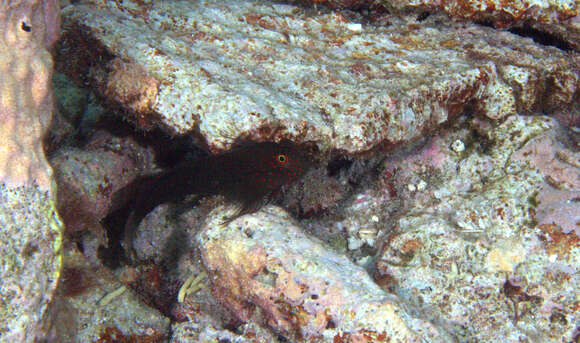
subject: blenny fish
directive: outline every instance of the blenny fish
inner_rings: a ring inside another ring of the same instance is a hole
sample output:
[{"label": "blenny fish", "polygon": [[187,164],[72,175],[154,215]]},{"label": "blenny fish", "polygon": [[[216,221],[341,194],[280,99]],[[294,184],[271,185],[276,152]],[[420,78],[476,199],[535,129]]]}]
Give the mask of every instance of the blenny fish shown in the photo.
[{"label": "blenny fish", "polygon": [[[122,196],[128,199],[128,215],[124,225],[124,248],[127,259],[135,261],[135,256],[132,245],[135,233],[142,219],[159,205],[164,203],[179,201],[192,194],[198,196],[221,195],[237,205],[237,211],[232,217],[226,218],[225,222],[229,222],[242,215],[254,212],[273,199],[282,187],[295,181],[302,177],[312,163],[308,150],[290,141],[283,141],[279,143],[269,142],[247,144],[224,153],[195,160],[184,160],[172,168],[155,174],[142,177],[126,188]],[[133,190],[127,192],[128,187]]]}]

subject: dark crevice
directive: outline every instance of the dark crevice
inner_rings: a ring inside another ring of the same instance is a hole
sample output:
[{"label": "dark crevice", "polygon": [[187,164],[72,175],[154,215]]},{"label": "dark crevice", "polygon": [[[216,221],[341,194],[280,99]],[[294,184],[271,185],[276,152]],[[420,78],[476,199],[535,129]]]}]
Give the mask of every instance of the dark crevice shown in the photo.
[{"label": "dark crevice", "polygon": [[348,157],[343,156],[339,156],[339,157],[332,160],[328,163],[327,168],[327,172],[330,177],[335,176],[342,170],[344,170],[350,168],[353,163],[353,160],[348,158]]},{"label": "dark crevice", "polygon": [[533,28],[527,25],[522,26],[524,27],[514,27],[508,30],[510,32],[517,35],[533,39],[533,41],[539,44],[547,46],[552,46],[564,51],[570,51],[574,50],[568,42],[553,34]]},{"label": "dark crevice", "polygon": [[431,14],[430,12],[423,12],[418,15],[416,20],[419,22],[421,22],[427,19]]},{"label": "dark crevice", "polygon": [[[132,124],[125,120],[116,116],[108,116],[99,121],[92,129],[93,132],[103,130],[116,137],[126,137],[130,136],[143,147],[148,147],[153,149],[156,164],[160,167],[167,168],[174,166],[184,159],[195,159],[206,156],[207,152],[197,146],[195,140],[192,135],[173,136],[167,133],[160,128],[155,128],[148,131],[144,131],[136,130]],[[83,143],[90,141],[91,135],[87,133]]]},{"label": "dark crevice", "polygon": [[[534,28],[528,24],[524,24],[523,26],[509,28],[507,31],[511,33],[522,37],[531,38],[535,42],[542,45],[547,46],[551,46],[567,52],[570,51],[574,51],[574,50],[567,41],[561,38],[554,34]],[[487,19],[477,21],[477,24],[487,27],[493,28],[497,28],[493,21],[488,19]]]}]

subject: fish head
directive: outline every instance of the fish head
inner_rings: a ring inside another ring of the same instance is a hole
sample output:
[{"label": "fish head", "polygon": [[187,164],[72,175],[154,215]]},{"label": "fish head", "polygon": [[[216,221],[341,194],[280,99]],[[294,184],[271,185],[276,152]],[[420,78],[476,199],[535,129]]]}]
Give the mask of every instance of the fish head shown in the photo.
[{"label": "fish head", "polygon": [[259,154],[255,156],[256,160],[255,174],[257,182],[266,189],[271,190],[275,190],[284,185],[289,184],[301,178],[312,165],[312,159],[308,150],[301,146],[290,141],[283,141],[279,143],[268,142],[259,144]]}]

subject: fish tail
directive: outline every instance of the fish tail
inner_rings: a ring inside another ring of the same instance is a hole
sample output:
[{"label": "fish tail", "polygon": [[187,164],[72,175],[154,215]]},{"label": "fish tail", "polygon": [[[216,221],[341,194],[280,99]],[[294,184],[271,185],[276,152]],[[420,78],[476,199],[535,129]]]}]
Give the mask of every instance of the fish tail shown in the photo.
[{"label": "fish tail", "polygon": [[113,203],[124,203],[124,211],[118,211],[125,218],[119,218],[115,221],[123,227],[123,248],[125,253],[125,257],[131,262],[136,262],[136,255],[133,246],[133,242],[138,228],[142,220],[159,205],[165,203],[179,201],[189,194],[195,192],[196,185],[192,183],[191,179],[197,169],[190,166],[184,166],[155,174],[140,177],[135,180],[118,192],[114,198]]}]

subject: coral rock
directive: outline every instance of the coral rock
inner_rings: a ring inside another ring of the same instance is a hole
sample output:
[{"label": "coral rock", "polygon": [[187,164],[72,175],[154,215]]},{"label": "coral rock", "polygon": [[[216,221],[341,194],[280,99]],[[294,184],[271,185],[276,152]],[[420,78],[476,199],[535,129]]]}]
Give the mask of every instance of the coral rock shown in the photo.
[{"label": "coral rock", "polygon": [[[321,14],[313,17],[298,7],[263,1],[204,1],[202,5],[195,1],[151,2],[134,1],[114,2],[91,1],[90,5],[72,5],[64,10],[65,33],[60,50],[75,51],[69,45],[83,45],[88,40],[96,43],[82,51],[83,60],[95,61],[84,69],[88,81],[96,87],[102,96],[119,101],[134,114],[135,122],[146,128],[153,122],[174,134],[195,133],[214,151],[224,151],[239,137],[265,141],[287,138],[298,142],[315,141],[322,149],[335,148],[351,153],[366,152],[376,147],[403,143],[413,140],[451,120],[471,106],[480,116],[498,119],[515,114],[563,106],[577,101],[580,76],[577,57],[552,47],[542,46],[514,34],[476,25],[452,23],[442,17],[432,16],[422,22],[406,21],[392,17],[390,26],[375,26],[352,21],[337,13]],[[126,86],[131,75],[137,75],[138,89]],[[80,59],[67,54],[61,57],[67,61]]]},{"label": "coral rock", "polygon": [[357,266],[344,256],[331,251],[319,241],[308,236],[279,208],[270,206],[259,212],[242,217],[225,226],[221,224],[223,217],[213,215],[198,238],[203,261],[208,270],[214,296],[227,307],[242,321],[255,320],[264,321],[276,331],[291,337],[298,342],[319,339],[323,342],[349,341],[366,342],[398,341],[403,342],[417,342],[429,331],[434,341],[444,340],[433,325],[410,316],[395,297],[384,292],[372,281],[364,269]]},{"label": "coral rock", "polygon": [[59,6],[57,0],[8,0],[0,3],[0,134],[0,304],[0,341],[5,342],[35,342],[43,336],[42,329],[50,319],[47,313],[47,306],[53,297],[61,267],[60,251],[62,226],[54,208],[54,194],[51,188],[52,172],[44,156],[42,139],[48,128],[52,112],[52,99],[50,85],[52,73],[52,60],[47,48],[56,40],[59,28]]},{"label": "coral rock", "polygon": [[381,1],[384,6],[396,12],[407,13],[414,11],[422,17],[426,13],[445,13],[456,20],[466,20],[489,23],[498,28],[518,27],[516,31],[524,33],[528,32],[545,42],[550,40],[549,34],[562,41],[555,43],[562,47],[580,50],[580,7],[577,1],[569,0],[525,0],[511,1],[489,0],[452,0],[448,1],[426,0],[412,0],[394,1]]},{"label": "coral rock", "polygon": [[[580,204],[572,200],[578,191],[557,189],[543,181],[549,173],[557,181],[573,187],[579,174],[575,167],[556,158],[557,152],[571,154],[561,142],[563,130],[554,119],[544,116],[515,116],[506,119],[501,125],[488,127],[474,120],[482,135],[475,140],[470,130],[456,130],[439,135],[428,149],[447,156],[438,158],[439,164],[418,161],[416,155],[386,164],[390,168],[405,171],[393,176],[408,178],[418,174],[426,179],[427,186],[420,196],[416,194],[384,230],[378,243],[382,246],[377,259],[376,280],[399,295],[402,301],[419,308],[427,320],[444,320],[454,336],[466,341],[490,342],[532,338],[547,342],[572,341],[578,320],[577,301],[578,268],[580,259],[580,247],[577,232],[569,225],[578,220]],[[451,149],[458,138],[467,143],[465,150],[459,153]],[[420,166],[430,164],[426,173]],[[559,225],[567,225],[567,233]],[[518,285],[514,286],[512,280],[518,279]],[[561,318],[555,326],[554,318]]]},{"label": "coral rock", "polygon": [[67,226],[67,232],[84,231],[92,228],[111,211],[112,201],[115,192],[133,180],[140,174],[151,169],[153,165],[153,156],[152,152],[141,147],[132,138],[118,138],[103,131],[96,133],[85,149],[69,148],[60,150],[50,161],[55,169],[55,178],[59,188],[58,207],[63,219]]},{"label": "coral rock", "polygon": [[166,342],[169,328],[169,320],[156,310],[144,304],[139,296],[132,290],[120,283],[109,270],[101,266],[95,267],[86,262],[82,255],[72,249],[65,254],[65,264],[61,281],[58,288],[59,297],[55,300],[51,307],[51,314],[53,322],[48,336],[51,342],[68,342],[73,343],[96,342]]}]

